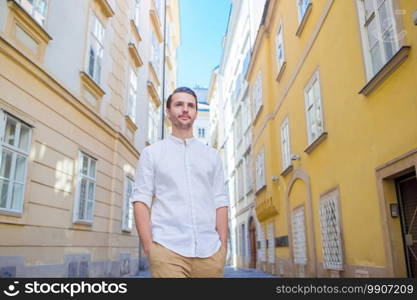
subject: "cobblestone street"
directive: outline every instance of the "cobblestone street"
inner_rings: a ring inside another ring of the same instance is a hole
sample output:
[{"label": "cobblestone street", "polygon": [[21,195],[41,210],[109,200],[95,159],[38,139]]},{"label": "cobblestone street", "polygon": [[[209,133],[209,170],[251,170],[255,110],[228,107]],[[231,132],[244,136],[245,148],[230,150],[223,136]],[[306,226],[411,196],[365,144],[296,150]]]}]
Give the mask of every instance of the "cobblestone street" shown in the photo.
[{"label": "cobblestone street", "polygon": [[[253,269],[239,268],[235,268],[231,266],[226,266],[225,269],[225,278],[274,278],[278,277],[258,270]],[[132,278],[151,278],[150,274],[148,270],[144,271],[140,271],[139,275],[137,276],[132,276]]]}]

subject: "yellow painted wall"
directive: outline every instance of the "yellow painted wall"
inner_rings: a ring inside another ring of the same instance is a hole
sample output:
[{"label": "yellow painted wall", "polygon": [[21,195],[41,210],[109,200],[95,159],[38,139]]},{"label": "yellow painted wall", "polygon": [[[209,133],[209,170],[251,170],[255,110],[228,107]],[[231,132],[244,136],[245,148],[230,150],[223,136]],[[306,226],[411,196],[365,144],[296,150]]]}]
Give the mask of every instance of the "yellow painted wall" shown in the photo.
[{"label": "yellow painted wall", "polygon": [[[300,37],[294,36],[297,29],[297,13],[295,4],[290,1],[278,1],[269,26],[270,34],[264,34],[248,77],[251,85],[255,82],[257,69],[264,68],[269,75],[268,83],[264,84],[264,108],[253,128],[255,156],[261,144],[266,144],[267,188],[280,203],[280,212],[276,217],[277,227],[276,236],[285,234],[287,221],[285,198],[294,170],[285,176],[280,176],[279,183],[271,183],[270,176],[282,173],[280,137],[280,127],[285,116],[289,118],[291,153],[301,154],[301,160],[293,162],[294,169],[303,169],[310,177],[314,219],[314,225],[318,262],[322,261],[319,215],[319,196],[333,187],[339,187],[340,197],[345,263],[351,265],[385,267],[386,261],[379,200],[376,185],[375,168],[417,147],[417,128],[415,121],[417,113],[417,93],[415,89],[417,74],[417,61],[415,51],[417,44],[417,27],[412,24],[411,14],[416,8],[408,1],[398,1],[405,13],[402,17],[407,44],[412,46],[409,57],[380,87],[367,97],[357,94],[367,83],[362,55],[362,48],[355,1],[313,1],[313,8]],[[308,147],[304,98],[304,89],[315,70],[319,70],[323,116],[328,137],[309,154],[303,152]],[[287,66],[279,82],[275,80],[277,73],[275,58],[275,34],[279,19],[283,21],[285,53]],[[332,2],[332,6],[315,41],[313,36],[326,6]],[[283,249],[277,249],[277,256],[287,256],[288,252]],[[272,115],[263,131],[261,125],[267,118],[267,113]],[[401,239],[397,236],[393,238],[398,243]],[[274,190],[271,185],[279,185]],[[309,42],[313,46],[308,50]]]}]

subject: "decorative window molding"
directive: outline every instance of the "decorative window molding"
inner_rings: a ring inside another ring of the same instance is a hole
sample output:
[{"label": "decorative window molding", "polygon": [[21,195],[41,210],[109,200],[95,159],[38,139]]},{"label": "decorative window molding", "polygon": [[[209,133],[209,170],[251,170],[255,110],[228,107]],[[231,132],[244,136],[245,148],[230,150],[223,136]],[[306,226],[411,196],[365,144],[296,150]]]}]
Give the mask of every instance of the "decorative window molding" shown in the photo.
[{"label": "decorative window molding", "polygon": [[159,8],[157,7],[157,3],[154,1],[160,1],[158,0],[151,0],[150,16],[151,20],[151,24],[153,25],[154,31],[160,43],[163,42],[163,35],[161,27],[161,22],[159,16]]},{"label": "decorative window molding", "polygon": [[95,196],[96,184],[97,164],[97,160],[83,152],[80,152],[78,159],[78,173],[76,197],[73,215],[73,222],[88,225],[92,225],[93,221],[94,209]]},{"label": "decorative window molding", "polygon": [[312,9],[312,5],[311,0],[296,0],[297,2],[298,14],[298,18],[299,24],[296,32],[296,36],[301,36],[301,34],[305,26]]},{"label": "decorative window molding", "polygon": [[305,219],[304,206],[299,207],[293,210],[291,219],[292,225],[292,237],[293,251],[294,263],[301,265],[306,265],[308,260],[307,255],[307,245],[305,227]]},{"label": "decorative window molding", "polygon": [[161,101],[157,90],[153,82],[149,80],[148,80],[147,84],[148,92],[151,97],[151,99],[154,103],[156,107],[160,107],[161,105]]},{"label": "decorative window molding", "polygon": [[140,17],[141,9],[141,0],[132,0],[132,18],[130,21],[131,28],[132,32],[135,37],[137,42],[143,41],[140,33],[141,30],[140,27],[140,21],[141,15]]},{"label": "decorative window molding", "polygon": [[136,47],[134,43],[129,43],[128,46],[128,50],[131,58],[136,68],[137,67],[141,67],[143,64],[143,62]]},{"label": "decorative window molding", "polygon": [[343,256],[342,242],[341,225],[339,213],[339,192],[337,188],[321,197],[319,210],[321,234],[323,257],[323,265],[324,269],[337,270],[343,270],[344,263]]},{"label": "decorative window molding", "polygon": [[[9,15],[6,27],[7,34],[18,47],[21,50],[36,60],[41,61],[43,58],[47,45],[52,39],[52,38],[43,27],[28,10],[23,8],[21,5],[22,2],[17,0],[6,0],[9,8]],[[30,3],[26,0],[22,3]]]},{"label": "decorative window molding", "polygon": [[124,197],[122,215],[122,231],[126,232],[130,232],[132,231],[133,223],[133,207],[131,202],[130,201],[130,196],[131,198],[133,188],[134,180],[133,180],[127,176],[125,178],[125,184]]},{"label": "decorative window molding", "polygon": [[307,85],[304,91],[305,103],[305,108],[307,129],[308,143],[309,146],[325,132],[325,128],[324,124],[321,92],[319,72],[318,69],[313,75],[311,79]]},{"label": "decorative window molding", "polygon": [[100,7],[101,11],[105,17],[109,18],[113,16],[115,14],[111,6],[108,2],[107,0],[95,0],[95,1],[99,7]]},{"label": "decorative window molding", "polygon": [[17,216],[21,216],[23,212],[24,197],[27,175],[28,158],[30,150],[32,130],[30,126],[18,119],[0,110],[0,145],[1,149],[0,158],[0,214],[5,214]]},{"label": "decorative window molding", "polygon": [[82,94],[83,98],[89,102],[94,108],[98,109],[98,104],[105,94],[104,90],[85,72],[81,70],[80,75],[82,90]]}]

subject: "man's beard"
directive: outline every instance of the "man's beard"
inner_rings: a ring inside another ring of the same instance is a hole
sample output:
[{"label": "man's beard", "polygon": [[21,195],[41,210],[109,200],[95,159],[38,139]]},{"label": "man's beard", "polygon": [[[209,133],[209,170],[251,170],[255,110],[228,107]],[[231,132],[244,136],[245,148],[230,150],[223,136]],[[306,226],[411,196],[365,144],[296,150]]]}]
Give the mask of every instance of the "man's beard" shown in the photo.
[{"label": "man's beard", "polygon": [[[188,129],[192,127],[194,122],[195,121],[192,121],[186,124],[182,123],[179,119],[175,118],[174,123],[171,119],[171,121],[173,124],[175,126],[182,129]],[[190,119],[191,121],[191,118]]]}]

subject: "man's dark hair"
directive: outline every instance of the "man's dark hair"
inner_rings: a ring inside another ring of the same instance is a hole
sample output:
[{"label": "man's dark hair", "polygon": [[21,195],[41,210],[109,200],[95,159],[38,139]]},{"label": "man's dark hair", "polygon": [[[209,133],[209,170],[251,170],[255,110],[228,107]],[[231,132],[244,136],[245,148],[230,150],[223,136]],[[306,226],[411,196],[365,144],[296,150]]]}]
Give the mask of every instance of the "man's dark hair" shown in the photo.
[{"label": "man's dark hair", "polygon": [[186,93],[193,96],[195,98],[196,106],[196,111],[197,109],[198,103],[196,94],[195,93],[193,90],[187,87],[177,87],[167,99],[166,106],[169,109],[171,107],[172,97],[174,94],[179,93]]}]

